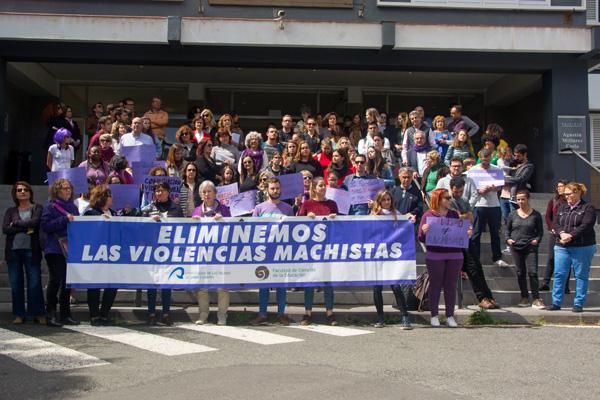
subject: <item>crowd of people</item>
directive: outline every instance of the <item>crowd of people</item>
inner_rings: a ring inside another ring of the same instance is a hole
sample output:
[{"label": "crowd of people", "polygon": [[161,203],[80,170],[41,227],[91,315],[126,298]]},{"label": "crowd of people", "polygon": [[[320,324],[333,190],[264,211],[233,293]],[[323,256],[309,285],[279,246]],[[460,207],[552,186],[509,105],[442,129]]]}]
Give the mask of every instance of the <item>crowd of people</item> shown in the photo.
[{"label": "crowd of people", "polygon": [[[541,214],[529,205],[530,182],[534,169],[524,144],[509,147],[498,124],[489,124],[480,138],[481,148],[476,152],[472,142],[481,128],[464,114],[461,105],[451,106],[448,117],[439,115],[429,119],[420,105],[408,113],[400,112],[391,124],[386,114],[370,107],[365,113],[341,118],[333,112],[315,115],[304,105],[295,124],[292,115],[283,115],[280,127],[270,123],[263,133],[242,131],[239,116],[234,112],[215,117],[210,109],[195,107],[189,112],[189,122],[178,128],[175,143],[168,143],[165,132],[170,117],[156,96],[147,112],[137,117],[131,97],[113,105],[94,104],[83,134],[72,117],[71,107],[57,104],[44,110],[48,127],[47,165],[49,172],[71,168],[88,135],[84,161],[77,165],[85,169],[89,192],[75,194],[72,182],[59,178],[50,185],[49,199],[44,206],[34,202],[32,187],[21,180],[12,187],[14,206],[6,211],[2,229],[6,236],[6,256],[13,298],[13,322],[20,325],[28,317],[53,327],[80,323],[71,316],[66,274],[67,225],[77,216],[142,216],[158,221],[179,217],[220,219],[231,215],[228,207],[217,200],[217,187],[238,182],[239,192],[256,190],[256,203],[252,217],[295,216],[335,218],[340,212],[335,201],[326,198],[327,188],[348,189],[354,180],[381,179],[386,185],[369,203],[351,205],[348,215],[403,215],[415,225],[415,238],[425,244],[432,217],[459,218],[469,225],[468,249],[426,245],[426,264],[430,283],[428,291],[432,326],[439,326],[438,303],[443,288],[447,326],[457,327],[454,317],[456,287],[462,271],[470,281],[481,308],[488,309],[499,307],[486,281],[481,261],[481,235],[486,229],[490,233],[492,261],[500,267],[508,266],[501,253],[512,253],[522,298],[518,305],[560,310],[572,265],[577,285],[573,312],[583,311],[591,261],[595,249],[595,209],[581,198],[587,189],[581,183],[558,181],[556,195],[549,203],[545,214],[546,230]],[[134,174],[180,177],[183,183],[177,202],[170,195],[171,187],[166,181],[154,184],[151,198],[141,198],[140,206],[113,211],[110,184],[134,184]],[[91,325],[110,325],[110,311],[118,289],[87,289]],[[134,171],[123,152],[124,146],[152,145],[154,154],[151,161],[164,160],[164,166],[154,166],[148,171]],[[159,319],[156,312],[157,290],[148,288],[148,323],[170,325],[171,289],[161,289],[162,313]],[[302,173],[305,193],[292,200],[281,201],[281,174]],[[479,186],[465,172],[481,170],[503,174],[504,185]],[[548,267],[542,284],[538,278],[538,250],[544,233],[550,235]],[[395,284],[392,289],[402,316],[402,328],[412,329],[405,289]],[[227,289],[218,289],[217,324],[226,325],[230,297]],[[336,326],[334,288],[324,287],[326,323]],[[269,289],[259,289],[259,314],[249,323],[257,325],[266,324]],[[315,288],[304,288],[305,312],[300,324],[311,325]],[[277,288],[277,322],[286,326],[291,322],[285,313],[286,289]],[[208,290],[198,290],[199,324],[207,323],[209,313]],[[382,286],[372,288],[377,315],[376,327],[384,326]],[[44,301],[40,268],[43,254],[48,266],[49,280]],[[553,272],[552,304],[545,306],[539,293],[549,288]],[[24,272],[27,279],[27,299],[25,303]],[[506,248],[502,248],[501,231],[504,230]]]}]

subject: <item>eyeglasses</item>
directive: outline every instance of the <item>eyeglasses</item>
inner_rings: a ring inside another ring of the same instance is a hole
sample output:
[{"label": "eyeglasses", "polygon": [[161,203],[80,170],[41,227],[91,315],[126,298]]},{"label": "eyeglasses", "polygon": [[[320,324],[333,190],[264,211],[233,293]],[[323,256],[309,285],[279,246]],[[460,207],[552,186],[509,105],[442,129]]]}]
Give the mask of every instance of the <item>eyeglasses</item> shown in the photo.
[{"label": "eyeglasses", "polygon": [[306,180],[311,180],[314,179],[310,176],[304,176],[303,179]]},{"label": "eyeglasses", "polygon": [[261,181],[266,181],[269,179],[267,178],[262,178]]},{"label": "eyeglasses", "polygon": [[103,142],[108,142],[111,140],[105,139],[100,139],[101,144]]},{"label": "eyeglasses", "polygon": [[359,164],[365,164],[365,161],[363,160],[355,160],[355,164],[361,165]]},{"label": "eyeglasses", "polygon": [[310,123],[310,122],[306,124],[309,126],[313,126],[316,124],[314,123]]},{"label": "eyeglasses", "polygon": [[181,133],[181,136],[189,136],[189,133],[188,132],[185,132]]},{"label": "eyeglasses", "polygon": [[18,193],[22,193],[29,192],[29,189],[23,188],[17,188],[16,191]]}]

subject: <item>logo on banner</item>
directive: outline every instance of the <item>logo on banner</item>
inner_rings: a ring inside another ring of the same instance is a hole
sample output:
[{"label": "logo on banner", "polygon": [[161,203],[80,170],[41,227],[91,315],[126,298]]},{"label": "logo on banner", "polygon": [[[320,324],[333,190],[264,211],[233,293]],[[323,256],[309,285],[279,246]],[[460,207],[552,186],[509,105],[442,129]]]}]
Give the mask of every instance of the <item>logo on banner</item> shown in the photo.
[{"label": "logo on banner", "polygon": [[260,266],[256,268],[255,273],[256,277],[260,280],[266,280],[269,276],[269,269],[265,266]]},{"label": "logo on banner", "polygon": [[169,275],[169,279],[171,279],[174,274],[176,278],[181,280],[185,278],[184,277],[185,271],[183,267],[177,267],[173,269]]}]

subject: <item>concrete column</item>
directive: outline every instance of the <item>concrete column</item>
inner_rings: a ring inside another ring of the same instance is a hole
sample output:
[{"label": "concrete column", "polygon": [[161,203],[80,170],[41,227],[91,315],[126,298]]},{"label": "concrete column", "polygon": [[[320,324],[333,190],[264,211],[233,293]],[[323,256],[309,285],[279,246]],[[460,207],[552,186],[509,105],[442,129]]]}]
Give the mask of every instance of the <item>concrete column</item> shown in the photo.
[{"label": "concrete column", "polygon": [[5,176],[6,172],[6,163],[8,159],[8,152],[9,148],[8,143],[9,141],[6,123],[7,107],[7,62],[5,58],[0,58],[0,179],[5,182],[6,178]]},{"label": "concrete column", "polygon": [[[588,74],[586,61],[573,58],[556,65],[543,75],[543,134],[539,144],[543,149],[544,156],[536,166],[538,177],[537,181],[544,186],[537,188],[538,191],[553,192],[557,180],[561,178],[578,181],[583,183],[590,187],[590,181],[591,169],[574,155],[559,154],[558,129],[558,116],[588,116],[589,112],[588,97]],[[591,139],[589,133],[589,118],[587,118],[587,152],[585,156],[589,159],[591,152]]]}]

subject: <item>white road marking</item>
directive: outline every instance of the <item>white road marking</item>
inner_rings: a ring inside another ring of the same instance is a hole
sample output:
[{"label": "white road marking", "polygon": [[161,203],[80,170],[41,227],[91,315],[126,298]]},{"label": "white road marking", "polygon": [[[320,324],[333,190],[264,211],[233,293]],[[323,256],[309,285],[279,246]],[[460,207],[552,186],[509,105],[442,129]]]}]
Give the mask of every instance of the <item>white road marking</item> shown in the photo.
[{"label": "white road marking", "polygon": [[129,329],[118,327],[96,327],[88,325],[81,325],[77,326],[68,326],[67,329],[73,330],[81,333],[124,344],[163,355],[172,356],[213,351],[217,349],[202,345],[169,338],[154,334],[136,331]]},{"label": "white road marking", "polygon": [[106,365],[109,363],[96,357],[49,342],[36,338],[12,331],[0,328],[0,354],[7,356],[32,368],[39,371],[56,371]]},{"label": "white road marking", "polygon": [[229,326],[207,325],[183,324],[177,325],[177,327],[194,331],[216,335],[263,345],[268,345],[298,342],[304,341],[303,339],[295,338],[258,330]]},{"label": "white road marking", "polygon": [[324,334],[342,337],[347,337],[368,334],[373,333],[372,331],[349,328],[336,326],[320,325],[310,325],[306,326],[298,325],[290,325],[289,328],[297,329],[302,330]]}]

